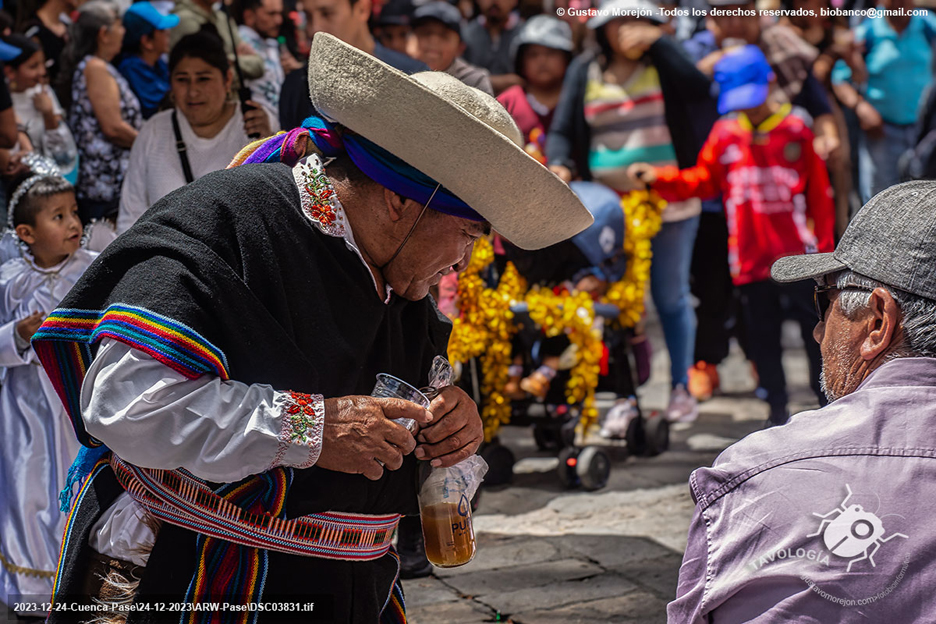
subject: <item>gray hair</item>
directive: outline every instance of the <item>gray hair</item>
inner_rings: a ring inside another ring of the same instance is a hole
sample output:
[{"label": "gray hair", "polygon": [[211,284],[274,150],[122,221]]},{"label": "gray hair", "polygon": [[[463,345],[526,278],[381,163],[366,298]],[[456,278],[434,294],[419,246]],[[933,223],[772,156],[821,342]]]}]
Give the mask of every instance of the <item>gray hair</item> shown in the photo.
[{"label": "gray hair", "polygon": [[877,288],[882,288],[891,293],[902,313],[901,326],[904,333],[904,346],[888,355],[888,359],[903,357],[936,357],[936,300],[918,296],[885,284],[850,270],[846,270],[837,274],[835,281],[836,287],[843,290],[839,296],[839,305],[845,317],[852,320],[870,304],[871,292]]},{"label": "gray hair", "polygon": [[97,38],[101,28],[109,28],[119,19],[118,6],[109,0],[91,0],[82,5],[78,10],[78,18],[70,25],[68,33],[69,39],[62,53],[61,62],[58,79],[59,83],[57,91],[58,98],[65,111],[71,106],[72,96],[71,89],[77,67],[86,56],[94,54],[97,49]]}]

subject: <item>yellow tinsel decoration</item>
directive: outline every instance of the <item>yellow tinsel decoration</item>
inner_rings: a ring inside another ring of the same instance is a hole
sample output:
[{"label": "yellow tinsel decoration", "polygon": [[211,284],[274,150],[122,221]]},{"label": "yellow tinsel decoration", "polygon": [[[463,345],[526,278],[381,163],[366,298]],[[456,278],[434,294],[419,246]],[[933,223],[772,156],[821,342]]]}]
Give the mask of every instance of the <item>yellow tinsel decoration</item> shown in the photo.
[{"label": "yellow tinsel decoration", "polygon": [[[496,288],[486,288],[480,274],[495,258],[490,240],[482,239],[476,244],[469,266],[459,277],[457,295],[460,314],[454,321],[448,351],[450,361],[463,363],[478,357],[481,368],[481,392],[484,399],[481,411],[486,441],[490,441],[497,433],[501,425],[509,422],[511,411],[510,401],[501,393],[508,380],[508,369],[511,362],[511,340],[517,330],[510,307],[515,302],[526,301],[531,318],[549,338],[564,333],[576,348],[578,361],[571,370],[565,396],[569,404],[582,404],[582,413],[579,426],[584,433],[597,422],[598,413],[594,401],[603,349],[601,332],[595,326],[594,304],[586,292],[558,296],[550,290],[535,288],[526,293],[526,283],[510,262]],[[625,196],[621,204],[625,214],[625,238],[623,247],[627,257],[627,267],[623,279],[610,285],[602,301],[615,305],[622,311],[619,320],[624,327],[633,327],[642,319],[646,286],[650,275],[651,241],[662,225],[661,213],[666,204],[655,191],[636,190]]]},{"label": "yellow tinsel decoration", "polygon": [[534,288],[525,296],[531,319],[543,330],[547,337],[553,337],[565,333],[577,350],[577,362],[570,371],[570,377],[566,389],[566,396],[568,404],[582,404],[582,411],[578,428],[586,433],[590,427],[597,422],[598,415],[594,397],[600,371],[600,362],[603,352],[601,331],[595,327],[594,303],[588,293],[578,292],[566,295],[556,295],[551,290]]},{"label": "yellow tinsel decoration", "polygon": [[618,321],[625,327],[634,327],[643,316],[646,285],[649,281],[652,254],[651,247],[652,238],[658,233],[662,225],[662,212],[667,203],[654,191],[636,190],[631,192],[623,198],[621,204],[625,214],[625,231],[624,250],[627,256],[627,263],[625,274],[621,280],[610,285],[603,299],[605,303],[616,305],[622,311]]},{"label": "yellow tinsel decoration", "polygon": [[508,370],[511,358],[511,340],[516,331],[510,306],[521,298],[526,289],[526,283],[516,270],[512,263],[508,264],[496,288],[486,288],[480,274],[493,260],[493,249],[490,241],[483,239],[477,243],[468,267],[459,277],[457,290],[460,316],[453,321],[453,329],[448,348],[450,362],[466,362],[473,358],[479,358],[481,372],[480,387],[484,400],[481,409],[486,441],[490,441],[496,434],[501,424],[508,422],[511,414],[510,402],[503,396],[502,391],[508,380]]}]

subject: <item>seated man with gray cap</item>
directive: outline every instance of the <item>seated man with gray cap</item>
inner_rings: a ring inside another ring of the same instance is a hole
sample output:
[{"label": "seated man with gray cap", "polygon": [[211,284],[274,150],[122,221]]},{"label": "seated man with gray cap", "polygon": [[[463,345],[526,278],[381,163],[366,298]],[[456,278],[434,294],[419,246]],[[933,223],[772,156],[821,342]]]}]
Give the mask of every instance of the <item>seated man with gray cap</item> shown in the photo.
[{"label": "seated man with gray cap", "polygon": [[815,302],[818,321],[814,334],[823,355],[822,385],[831,403],[823,408],[797,414],[785,425],[754,433],[723,452],[711,468],[698,468],[689,479],[696,508],[680,573],[676,600],[668,605],[668,621],[673,624],[764,622],[920,622],[933,620],[932,597],[936,588],[936,526],[936,347],[936,181],[917,181],[890,187],[873,198],[857,213],[834,252],[784,257],[773,264],[772,277],[781,283],[815,279]]},{"label": "seated man with gray cap", "polygon": [[[362,624],[405,622],[399,559],[390,544],[401,514],[417,514],[417,465],[451,466],[475,453],[482,439],[482,423],[472,398],[455,386],[444,386],[427,408],[402,399],[370,397],[378,373],[387,373],[418,387],[426,385],[435,357],[446,353],[451,326],[427,293],[444,276],[467,268],[476,239],[493,228],[522,248],[542,248],[575,235],[592,223],[592,216],[565,184],[522,150],[520,133],[507,112],[491,97],[439,71],[409,76],[326,33],[317,33],[310,52],[308,90],[317,115],[290,131],[245,147],[229,170],[210,173],[160,200],[100,256],[34,337],[33,345],[70,416],[83,449],[71,475],[86,484],[74,494],[54,598],[57,604],[119,595],[138,606],[128,622],[154,621],[141,613],[147,604],[220,602],[245,615],[248,605],[263,604],[248,621],[322,621]],[[426,425],[414,434],[393,420],[404,417]],[[212,613],[193,613],[188,622],[220,622]],[[54,609],[49,622],[74,621],[73,614]],[[287,619],[273,609],[278,604],[292,605]],[[307,603],[314,603],[315,616],[299,614]]]}]

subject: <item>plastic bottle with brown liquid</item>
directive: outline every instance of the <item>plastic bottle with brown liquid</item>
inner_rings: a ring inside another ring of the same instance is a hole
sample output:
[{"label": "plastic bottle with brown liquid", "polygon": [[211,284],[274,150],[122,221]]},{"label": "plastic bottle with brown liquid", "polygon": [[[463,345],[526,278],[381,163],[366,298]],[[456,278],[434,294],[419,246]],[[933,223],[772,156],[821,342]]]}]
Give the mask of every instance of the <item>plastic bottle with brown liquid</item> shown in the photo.
[{"label": "plastic bottle with brown liquid", "polygon": [[470,500],[480,484],[487,469],[486,463],[479,456],[473,456],[449,468],[430,468],[426,462],[421,465],[421,484],[419,492],[420,512],[427,559],[436,567],[457,567],[468,563],[474,558],[477,548],[472,524]]},{"label": "plastic bottle with brown liquid", "polygon": [[461,566],[471,561],[476,553],[476,546],[471,517],[470,504],[464,494],[458,504],[440,503],[430,505],[421,509],[421,518],[427,558],[433,565],[444,568]]}]

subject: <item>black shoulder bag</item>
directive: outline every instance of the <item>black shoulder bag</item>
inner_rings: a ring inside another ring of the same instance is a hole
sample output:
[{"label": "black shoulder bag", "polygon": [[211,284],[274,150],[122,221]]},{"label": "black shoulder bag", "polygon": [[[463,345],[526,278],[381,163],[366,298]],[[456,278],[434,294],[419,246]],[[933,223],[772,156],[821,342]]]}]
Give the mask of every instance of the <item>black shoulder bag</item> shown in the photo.
[{"label": "black shoulder bag", "polygon": [[186,184],[191,183],[194,179],[187,154],[187,149],[181,134],[177,116],[177,110],[174,109],[171,116],[173,129],[176,140],[176,147],[178,152],[186,182]]}]

